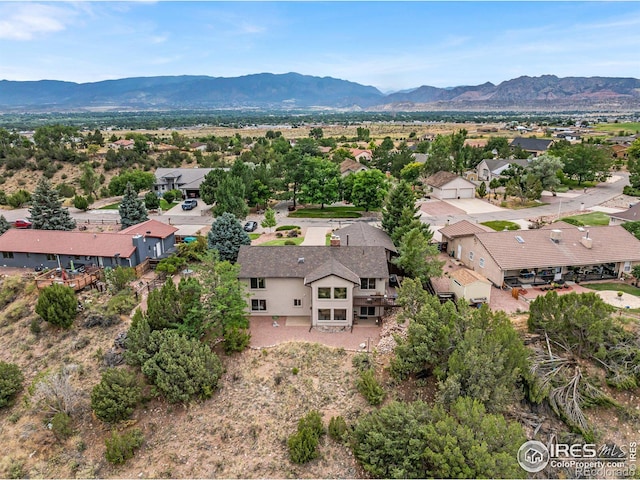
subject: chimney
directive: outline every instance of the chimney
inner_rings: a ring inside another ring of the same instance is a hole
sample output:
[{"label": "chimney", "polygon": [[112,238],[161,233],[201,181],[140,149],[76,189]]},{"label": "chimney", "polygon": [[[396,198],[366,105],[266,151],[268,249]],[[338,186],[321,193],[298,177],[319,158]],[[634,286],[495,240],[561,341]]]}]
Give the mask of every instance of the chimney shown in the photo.
[{"label": "chimney", "polygon": [[553,229],[552,231],[551,229],[550,236],[551,240],[555,243],[560,243],[562,236],[562,231],[558,229]]},{"label": "chimney", "polygon": [[333,234],[332,233],[330,240],[330,246],[333,247],[339,247],[340,245],[340,236]]},{"label": "chimney", "polygon": [[592,238],[589,237],[589,231],[587,231],[585,236],[583,237],[581,237],[580,241],[583,246],[588,249],[591,249],[592,247],[593,242]]}]

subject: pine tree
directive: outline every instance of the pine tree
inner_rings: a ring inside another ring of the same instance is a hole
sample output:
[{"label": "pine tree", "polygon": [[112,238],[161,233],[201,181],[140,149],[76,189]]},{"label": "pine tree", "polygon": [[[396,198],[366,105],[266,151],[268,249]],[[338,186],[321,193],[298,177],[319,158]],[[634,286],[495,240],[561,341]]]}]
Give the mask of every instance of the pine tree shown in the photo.
[{"label": "pine tree", "polygon": [[44,230],[72,230],[76,227],[76,223],[69,213],[68,209],[62,207],[62,202],[59,198],[58,193],[51,185],[47,179],[43,177],[39,180],[32,197],[32,205],[29,210],[33,228]]},{"label": "pine tree", "polygon": [[4,216],[5,215],[0,215],[0,235],[4,233],[11,228],[11,224],[8,222]]},{"label": "pine tree", "polygon": [[415,205],[415,195],[410,186],[406,181],[400,181],[398,185],[391,189],[383,207],[382,218],[382,227],[391,237],[395,230],[400,226],[399,222],[403,209],[410,208],[416,218],[420,218],[417,214],[418,209]]},{"label": "pine tree", "polygon": [[212,227],[208,235],[208,245],[210,249],[217,250],[220,260],[227,260],[231,262],[235,262],[241,245],[250,245],[251,241],[248,235],[244,230],[234,215],[230,213],[224,213],[213,222]]},{"label": "pine tree", "polygon": [[140,199],[132,184],[128,181],[119,209],[121,220],[123,230],[124,229],[130,226],[138,224],[148,220],[147,210],[142,199]]}]

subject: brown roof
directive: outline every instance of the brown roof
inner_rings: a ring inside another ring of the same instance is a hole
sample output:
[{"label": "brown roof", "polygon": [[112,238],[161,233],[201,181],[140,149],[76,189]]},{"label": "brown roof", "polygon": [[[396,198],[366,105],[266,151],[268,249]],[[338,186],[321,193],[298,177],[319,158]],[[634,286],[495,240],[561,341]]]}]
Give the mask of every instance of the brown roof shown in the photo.
[{"label": "brown roof", "polygon": [[351,159],[346,159],[340,163],[340,170],[341,174],[348,172],[355,172],[361,169],[367,170],[367,167],[359,162]]},{"label": "brown roof", "polygon": [[334,234],[340,237],[341,246],[381,246],[394,253],[398,251],[387,233],[381,229],[373,226],[366,222],[355,222],[350,225],[335,231]]},{"label": "brown roof", "polygon": [[119,232],[119,234],[144,235],[155,238],[166,238],[177,231],[178,228],[153,219],[151,219],[144,222],[129,227]]},{"label": "brown roof", "polygon": [[454,279],[459,283],[464,286],[469,285],[477,281],[489,284],[492,283],[486,278],[480,274],[475,271],[464,268],[461,268],[450,273],[450,277]]},{"label": "brown roof", "polygon": [[481,233],[494,231],[488,227],[470,222],[466,220],[462,220],[455,223],[444,227],[439,230],[442,236],[452,239],[457,237],[470,236],[476,233]]},{"label": "brown roof", "polygon": [[[561,238],[558,244],[551,240],[551,230],[547,229],[477,233],[476,237],[489,253],[502,270],[506,270],[560,266],[574,266],[631,261],[640,261],[640,241],[620,226],[599,226],[581,230],[573,226],[566,228],[558,227]],[[586,248],[580,240],[588,234],[592,242],[592,248]]]},{"label": "brown roof", "polygon": [[336,247],[324,246],[241,246],[237,261],[240,266],[239,278],[269,277],[274,278],[307,278],[318,269],[332,260],[341,264],[360,278],[385,278],[389,275],[384,246],[373,247],[343,246]]},{"label": "brown roof", "polygon": [[640,221],[640,203],[636,203],[626,210],[622,212],[610,214],[610,217],[627,221]]},{"label": "brown roof", "polygon": [[430,186],[434,187],[439,188],[449,183],[457,178],[463,178],[451,172],[444,171],[440,171],[432,175],[426,179],[425,183]]},{"label": "brown roof", "polygon": [[132,235],[117,233],[93,233],[70,231],[18,229],[10,229],[0,237],[0,251],[7,252],[30,253],[88,256],[113,257],[115,253],[119,253],[121,258],[128,258],[136,251],[132,241]]}]

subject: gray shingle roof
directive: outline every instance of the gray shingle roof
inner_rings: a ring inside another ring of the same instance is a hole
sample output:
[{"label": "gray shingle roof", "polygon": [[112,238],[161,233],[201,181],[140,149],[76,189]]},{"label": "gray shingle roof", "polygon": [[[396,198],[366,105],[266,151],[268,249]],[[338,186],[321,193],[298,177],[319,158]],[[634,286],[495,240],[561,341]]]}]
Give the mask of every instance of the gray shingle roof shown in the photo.
[{"label": "gray shingle roof", "polygon": [[166,178],[174,178],[179,179],[175,182],[180,185],[189,185],[189,188],[199,188],[199,186],[210,171],[215,170],[212,168],[166,168],[162,167],[155,170],[156,184],[162,184],[167,183]]},{"label": "gray shingle roof", "polygon": [[482,233],[492,231],[492,229],[479,224],[475,224],[466,220],[462,220],[455,223],[444,227],[439,230],[440,234],[444,237],[451,238],[455,238],[465,236],[470,236],[476,233]]},{"label": "gray shingle roof", "polygon": [[430,186],[438,188],[443,186],[460,177],[452,172],[441,171],[432,175],[426,179],[425,183]]},{"label": "gray shingle roof", "polygon": [[[384,247],[379,246],[375,247],[343,246],[338,247],[318,246],[241,246],[237,262],[240,266],[239,278],[306,278],[319,269],[333,260],[352,272],[360,278],[386,278],[389,274]],[[345,274],[345,270],[339,269],[340,273]]]},{"label": "gray shingle roof", "polygon": [[360,279],[357,275],[335,259],[336,258],[332,258],[308,274],[305,278],[305,285],[307,285],[323,278],[333,275],[344,279],[356,284],[360,284]]},{"label": "gray shingle roof", "polygon": [[510,146],[513,147],[519,146],[521,148],[526,151],[546,151],[553,142],[553,140],[547,139],[542,139],[523,137],[516,137],[511,141]]},{"label": "gray shingle roof", "polygon": [[636,203],[628,209],[622,212],[610,214],[610,217],[627,221],[640,221],[640,203]]},{"label": "gray shingle roof", "polygon": [[335,231],[334,234],[340,237],[341,246],[382,246],[388,250],[395,253],[397,250],[389,236],[381,229],[373,226],[365,222],[355,222],[350,225]]},{"label": "gray shingle roof", "polygon": [[[478,240],[486,249],[502,270],[510,270],[528,268],[540,268],[556,266],[575,266],[628,261],[640,261],[640,241],[620,226],[609,226],[591,227],[582,231],[573,226],[564,227],[556,225],[556,230],[561,231],[561,239],[558,244],[551,240],[551,229],[545,229],[478,233],[474,234]],[[581,244],[581,238],[587,235],[592,241],[592,248],[587,248]],[[517,235],[523,242],[516,240]]]}]

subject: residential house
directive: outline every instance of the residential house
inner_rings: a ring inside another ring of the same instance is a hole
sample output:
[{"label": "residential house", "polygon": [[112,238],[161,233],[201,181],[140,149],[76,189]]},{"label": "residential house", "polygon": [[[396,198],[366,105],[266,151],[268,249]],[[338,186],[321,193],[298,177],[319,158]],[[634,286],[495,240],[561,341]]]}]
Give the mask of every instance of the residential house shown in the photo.
[{"label": "residential house", "polygon": [[428,158],[428,154],[424,153],[414,153],[412,154],[413,162],[418,163],[425,164]]},{"label": "residential house", "polygon": [[361,318],[371,318],[380,319],[386,307],[393,305],[395,291],[388,286],[389,272],[385,246],[364,247],[351,245],[343,246],[340,239],[333,238],[331,246],[241,246],[237,260],[240,267],[239,279],[250,295],[248,311],[252,315],[277,317],[295,317],[308,322],[309,326],[337,326],[350,327]]},{"label": "residential house", "polygon": [[0,250],[2,257],[0,264],[7,267],[26,267],[67,268],[72,262],[76,265],[85,264],[101,267],[127,266],[132,267],[137,266],[148,258],[160,258],[172,251],[175,243],[175,227],[153,220],[149,220],[116,233],[94,233],[74,231],[19,229],[10,229],[0,236]]},{"label": "residential house", "polygon": [[350,148],[348,149],[353,156],[358,162],[365,161],[371,161],[372,159],[372,151],[367,149]]},{"label": "residential house", "polygon": [[432,175],[425,180],[425,185],[431,189],[431,197],[442,200],[447,199],[460,199],[475,198],[475,185],[470,181],[451,172],[441,171]]},{"label": "residential house", "polygon": [[441,236],[441,250],[448,252],[450,256],[460,260],[462,256],[462,250],[461,239],[468,237],[472,237],[477,233],[482,233],[492,231],[492,229],[483,225],[470,222],[466,220],[464,220],[445,226],[439,229],[439,232]]},{"label": "residential house", "polygon": [[628,150],[629,146],[627,145],[615,144],[611,146],[612,154],[613,158],[622,159],[627,159],[628,157]]},{"label": "residential house", "polygon": [[396,248],[388,234],[383,230],[363,221],[357,221],[349,225],[334,231],[332,236],[339,238],[341,246],[349,246],[376,247],[381,246],[385,248],[387,260],[389,260],[398,253]]},{"label": "residential house", "polygon": [[635,222],[640,221],[640,203],[635,203],[626,210],[621,212],[609,214],[610,218],[609,225],[620,225],[627,222]]},{"label": "residential house", "polygon": [[202,142],[192,142],[189,146],[190,150],[195,151],[206,152],[207,148],[207,144]]},{"label": "residential house", "polygon": [[530,161],[526,159],[483,159],[474,169],[466,173],[467,179],[487,182],[487,187],[489,182],[494,179],[502,177],[503,173],[514,165],[515,165],[525,168]]},{"label": "residential house", "polygon": [[369,170],[366,166],[354,160],[350,159],[345,159],[340,165],[340,171],[343,178],[351,174],[359,172]]},{"label": "residential house", "polygon": [[[620,226],[576,227],[561,221],[542,228],[534,230],[475,232],[470,235],[451,236],[445,231],[449,239],[447,251],[454,252],[455,257],[468,268],[479,272],[497,286],[507,285],[516,286],[523,284],[537,284],[570,280],[576,281],[607,278],[618,278],[631,273],[633,265],[640,263],[640,241]],[[448,228],[458,227],[454,224]]]},{"label": "residential house", "polygon": [[108,148],[114,149],[133,150],[136,141],[132,140],[121,139],[114,142],[112,142],[108,144]]},{"label": "residential house", "polygon": [[157,195],[161,196],[167,191],[176,189],[181,191],[183,198],[196,198],[200,197],[200,186],[204,180],[205,176],[214,169],[212,168],[163,168],[156,169],[155,174],[156,182],[153,188]]},{"label": "residential house", "polygon": [[546,152],[552,144],[554,140],[548,139],[542,139],[526,137],[517,137],[512,140],[510,144],[511,148],[515,148],[518,147],[536,157]]}]

